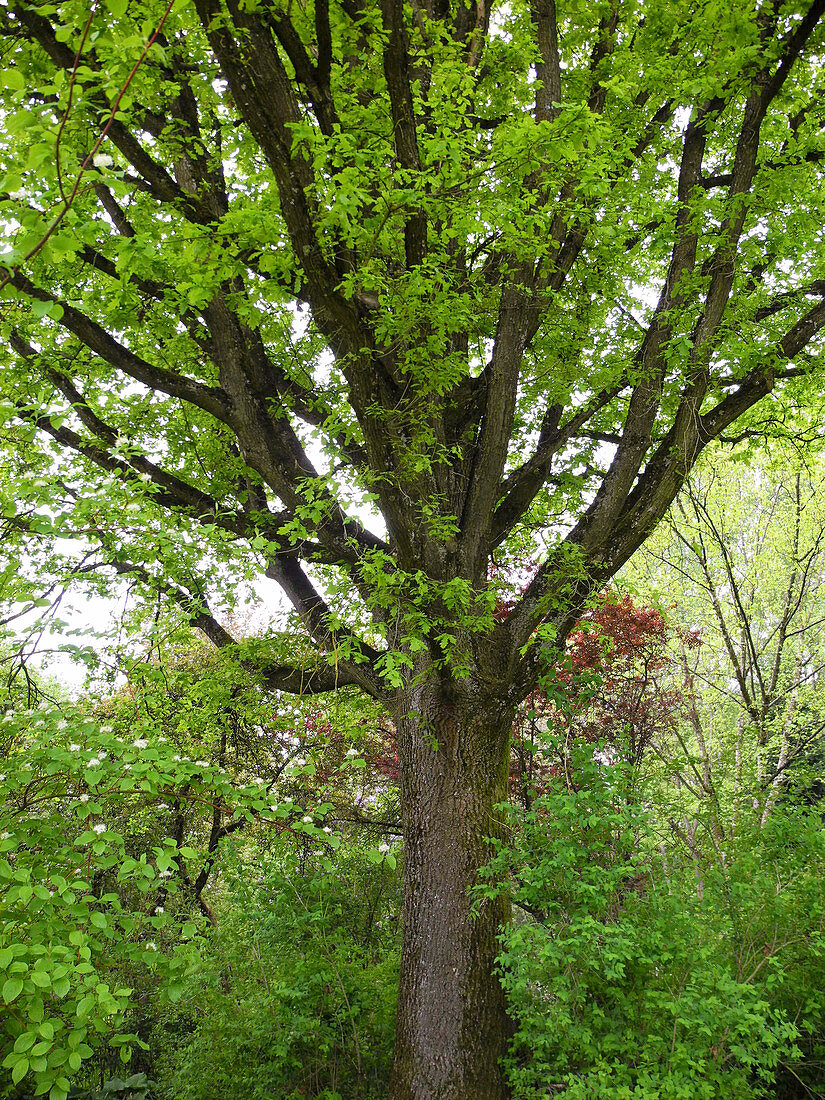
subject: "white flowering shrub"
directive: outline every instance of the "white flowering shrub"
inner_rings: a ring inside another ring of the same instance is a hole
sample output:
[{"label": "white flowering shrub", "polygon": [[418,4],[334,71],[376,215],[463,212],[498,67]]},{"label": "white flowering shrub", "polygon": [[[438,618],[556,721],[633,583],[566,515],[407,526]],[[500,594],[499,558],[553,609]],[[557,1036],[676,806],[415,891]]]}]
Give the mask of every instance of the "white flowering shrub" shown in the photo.
[{"label": "white flowering shrub", "polygon": [[208,830],[191,830],[186,844],[161,834],[129,833],[128,822],[154,812],[156,821],[170,820],[173,805],[205,819],[218,801],[225,814],[225,832],[253,818],[336,842],[313,821],[324,809],[276,799],[257,782],[240,785],[225,770],[204,760],[190,761],[159,735],[124,736],[66,707],[22,712],[0,718],[0,741],[6,750],[0,774],[0,908],[5,915],[0,930],[0,1063],[14,1085],[26,1079],[34,1095],[66,1100],[73,1079],[103,1041],[119,1048],[125,1063],[137,1038],[124,1029],[132,990],[118,979],[123,972],[150,971],[153,983],[174,1000],[195,960],[192,883],[216,855]]}]

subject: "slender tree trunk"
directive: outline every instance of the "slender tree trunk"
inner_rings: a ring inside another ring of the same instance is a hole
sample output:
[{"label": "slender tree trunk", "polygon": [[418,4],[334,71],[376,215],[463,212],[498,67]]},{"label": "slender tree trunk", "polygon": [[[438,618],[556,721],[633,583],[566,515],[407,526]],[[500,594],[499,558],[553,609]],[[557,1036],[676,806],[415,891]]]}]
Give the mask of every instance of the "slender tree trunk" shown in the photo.
[{"label": "slender tree trunk", "polygon": [[508,1028],[505,999],[494,968],[499,932],[510,912],[504,900],[483,901],[475,913],[469,892],[491,853],[488,838],[502,832],[494,806],[506,798],[512,708],[492,702],[478,685],[466,680],[458,684],[424,683],[409,692],[397,714],[405,840],[405,890],[403,942],[391,1100],[504,1100],[507,1092],[499,1061],[506,1047]]},{"label": "slender tree trunk", "polygon": [[785,716],[783,723],[780,750],[775,772],[765,802],[761,820],[761,828],[765,827],[781,790],[788,780],[788,776],[786,771],[791,751],[791,736],[799,702],[799,694],[803,663],[803,656],[801,650],[795,662],[794,673],[794,686],[787,704]]}]

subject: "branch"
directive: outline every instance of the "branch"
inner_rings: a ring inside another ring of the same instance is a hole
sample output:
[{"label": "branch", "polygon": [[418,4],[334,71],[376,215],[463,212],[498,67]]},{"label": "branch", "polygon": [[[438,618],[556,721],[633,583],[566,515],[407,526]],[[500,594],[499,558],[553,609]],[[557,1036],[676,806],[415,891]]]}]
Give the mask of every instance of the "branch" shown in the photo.
[{"label": "branch", "polygon": [[[194,197],[185,193],[162,166],[155,162],[116,114],[117,101],[112,105],[104,93],[96,91],[90,100],[107,119],[104,132],[134,168],[156,198],[162,202],[173,203],[192,221],[198,224],[207,224],[212,217]],[[12,11],[26,32],[29,39],[39,44],[57,67],[71,73],[76,63],[76,55],[65,43],[57,41],[52,23],[29,7],[18,5]],[[88,51],[84,57],[84,64],[94,71],[100,71],[93,51]],[[149,47],[159,32],[160,27],[144,49],[128,80],[144,59]],[[101,134],[84,163],[84,167],[104,139]]]},{"label": "branch", "polygon": [[[242,323],[221,295],[215,295],[204,312],[212,337],[213,356],[220,373],[220,381],[232,405],[232,425],[243,451],[245,462],[257,471],[291,511],[298,512],[305,500],[302,491],[302,481],[319,478],[317,472],[283,408],[278,409],[274,400],[282,389],[292,389],[283,372],[269,357],[259,332]],[[331,491],[325,486],[318,491],[327,511],[315,524],[318,538],[344,560],[353,560],[351,539],[362,549],[387,549],[386,544],[368,531],[358,521],[348,517]]]},{"label": "branch", "polygon": [[[124,278],[124,273],[119,271],[115,263],[98,250],[85,244],[75,255],[85,264],[113,279],[121,282]],[[137,288],[146,297],[161,301],[165,291],[172,288],[167,284],[162,284],[153,280],[140,278],[133,273],[125,274],[125,280]]]},{"label": "branch", "polygon": [[753,321],[758,322],[764,320],[787,308],[792,305],[798,304],[801,297],[808,296],[825,297],[825,280],[819,279],[776,295],[770,302],[756,311],[753,316]]},{"label": "branch", "polygon": [[11,280],[16,289],[38,301],[54,303],[61,307],[62,315],[58,322],[61,326],[74,334],[84,344],[115,369],[154,390],[179,398],[209,413],[223,423],[230,423],[231,413],[225,393],[218,388],[205,385],[183,375],[150,364],[114,339],[109,333],[94,321],[54,295],[33,285],[27,277],[18,271]]},{"label": "branch", "polygon": [[318,67],[314,66],[300,37],[287,13],[283,12],[270,16],[272,29],[293,67],[297,79],[305,88],[322,133],[331,136],[338,121],[333,107],[330,90],[331,46],[328,0],[317,0],[315,11],[316,33],[318,37]]},{"label": "branch", "polygon": [[[404,21],[404,6],[401,0],[381,0],[382,21],[388,38],[383,54],[383,69],[391,106],[396,151],[401,168],[409,172],[418,172],[421,168],[416,129],[416,123],[409,69],[409,49]],[[423,208],[407,215],[404,228],[405,250],[407,267],[412,268],[422,263],[427,250],[427,220]]]},{"label": "branch", "polygon": [[267,666],[259,670],[265,685],[269,690],[279,690],[298,695],[320,694],[335,691],[345,686],[363,687],[362,679],[344,664],[325,664],[320,659],[317,664],[307,667],[297,667],[290,665],[275,665]]},{"label": "branch", "polygon": [[561,70],[555,0],[538,0],[530,7],[530,16],[536,28],[538,46],[541,60],[535,64],[537,84],[534,114],[537,122],[551,120],[557,114],[562,95]]},{"label": "branch", "polygon": [[501,487],[502,498],[496,508],[493,520],[493,540],[496,547],[525,513],[549,477],[553,459],[570,439],[581,433],[580,429],[598,412],[618,396],[622,387],[618,386],[596,395],[559,428],[558,421],[562,410],[561,406],[551,406],[544,417],[535,453],[525,463],[506,478]]},{"label": "branch", "polygon": [[[777,373],[772,366],[756,368],[737,384],[737,389],[701,417],[701,435],[707,441],[716,437],[745,411],[773,388]],[[825,300],[810,309],[784,336],[779,343],[777,360],[789,361],[801,352],[825,325]]]},{"label": "branch", "polygon": [[469,481],[469,487],[460,518],[461,553],[466,576],[478,576],[481,569],[485,570],[495,506],[500,495],[500,486],[512,433],[521,363],[533,317],[537,312],[533,298],[534,272],[532,264],[522,261],[502,291],[492,356],[488,369],[483,416]]},{"label": "branch", "polygon": [[[638,548],[665,512],[686,480],[689,471],[700,452],[728,426],[773,389],[776,375],[772,364],[749,373],[735,391],[706,413],[699,414],[696,394],[691,386],[684,394],[672,426],[647,462],[610,533],[609,549],[606,542],[601,549],[607,555],[602,563],[606,569],[615,570]],[[774,362],[793,359],[825,326],[825,300],[816,305],[787,332],[780,342]],[[578,526],[569,538],[581,540]]]},{"label": "branch", "polygon": [[258,12],[241,10],[236,0],[229,0],[228,7],[235,29],[230,26],[219,0],[196,0],[197,13],[229,85],[233,99],[273,173],[278,189],[282,214],[294,253],[306,279],[306,294],[316,322],[336,355],[343,357],[349,352],[357,352],[366,344],[365,335],[360,328],[356,308],[339,292],[340,274],[328,261],[317,234],[310,196],[315,184],[314,172],[294,138],[294,128],[302,123],[302,115],[286,70],[273,40],[270,26]]},{"label": "branch", "polygon": [[804,18],[784,40],[780,62],[773,76],[765,86],[762,93],[763,115],[784,84],[794,64],[799,57],[817,24],[825,13],[825,0],[814,0]]},{"label": "branch", "polygon": [[93,185],[94,191],[117,231],[120,235],[131,238],[135,236],[134,228],[109,188],[97,180]]},{"label": "branch", "polygon": [[[218,649],[237,644],[236,639],[222,626],[210,611],[206,602],[202,595],[195,595],[169,581],[154,577],[142,566],[131,562],[114,559],[103,563],[122,576],[137,576],[149,587],[171,598],[186,613],[189,623],[204,634]],[[97,568],[97,566],[90,566],[85,569]]]},{"label": "branch", "polygon": [[340,660],[340,666],[350,678],[348,682],[355,682],[376,699],[386,701],[388,694],[375,670],[380,654],[347,628],[333,626],[335,617],[331,609],[315,588],[297,558],[290,555],[274,556],[265,574],[280,585],[314,640],[322,647],[349,653],[353,656]]}]

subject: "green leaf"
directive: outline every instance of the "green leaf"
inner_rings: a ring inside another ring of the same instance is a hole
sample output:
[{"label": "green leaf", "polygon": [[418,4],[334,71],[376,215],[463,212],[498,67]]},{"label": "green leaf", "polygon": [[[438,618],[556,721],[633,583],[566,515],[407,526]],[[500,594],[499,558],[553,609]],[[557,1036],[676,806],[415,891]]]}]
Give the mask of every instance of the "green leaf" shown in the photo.
[{"label": "green leaf", "polygon": [[0,82],[6,88],[12,91],[22,91],[25,87],[25,80],[22,72],[12,66],[5,66],[0,76]]},{"label": "green leaf", "polygon": [[67,977],[63,977],[54,981],[52,987],[52,991],[58,998],[63,999],[69,991],[71,986],[70,981]]},{"label": "green leaf", "polygon": [[18,997],[23,988],[23,981],[16,978],[10,978],[5,981],[2,990],[2,996],[5,1003],[10,1004]]}]

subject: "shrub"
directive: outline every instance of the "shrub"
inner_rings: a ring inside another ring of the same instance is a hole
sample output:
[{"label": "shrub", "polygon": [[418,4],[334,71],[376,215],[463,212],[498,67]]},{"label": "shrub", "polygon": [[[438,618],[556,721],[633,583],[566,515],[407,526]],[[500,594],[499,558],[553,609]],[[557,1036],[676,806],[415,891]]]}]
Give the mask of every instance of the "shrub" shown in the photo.
[{"label": "shrub", "polygon": [[281,844],[271,856],[248,853],[227,880],[220,922],[204,955],[203,968],[182,996],[179,1012],[163,1021],[165,1033],[160,1039],[160,1094],[173,1100],[234,1100],[238,1095],[253,1100],[308,1100],[362,1100],[385,1097],[391,1057],[398,966],[395,917],[400,908],[399,877],[389,866],[371,864],[362,852],[340,850],[330,871]]},{"label": "shrub", "polygon": [[512,845],[501,848],[487,871],[483,895],[509,889],[516,906],[516,920],[502,937],[501,970],[516,1026],[507,1068],[516,1100],[562,1095],[567,1100],[738,1100],[767,1095],[782,1064],[792,1066],[800,1056],[799,1044],[820,1028],[824,1003],[821,940],[825,846],[820,820],[812,815],[776,816],[764,829],[754,828],[730,843],[724,862],[708,860],[702,871],[702,890],[696,890],[695,866],[671,853],[666,868],[657,851],[661,840],[633,785],[636,777],[625,765],[607,765],[596,747],[579,746],[570,764],[575,786],[553,785],[525,812],[511,809]]}]

